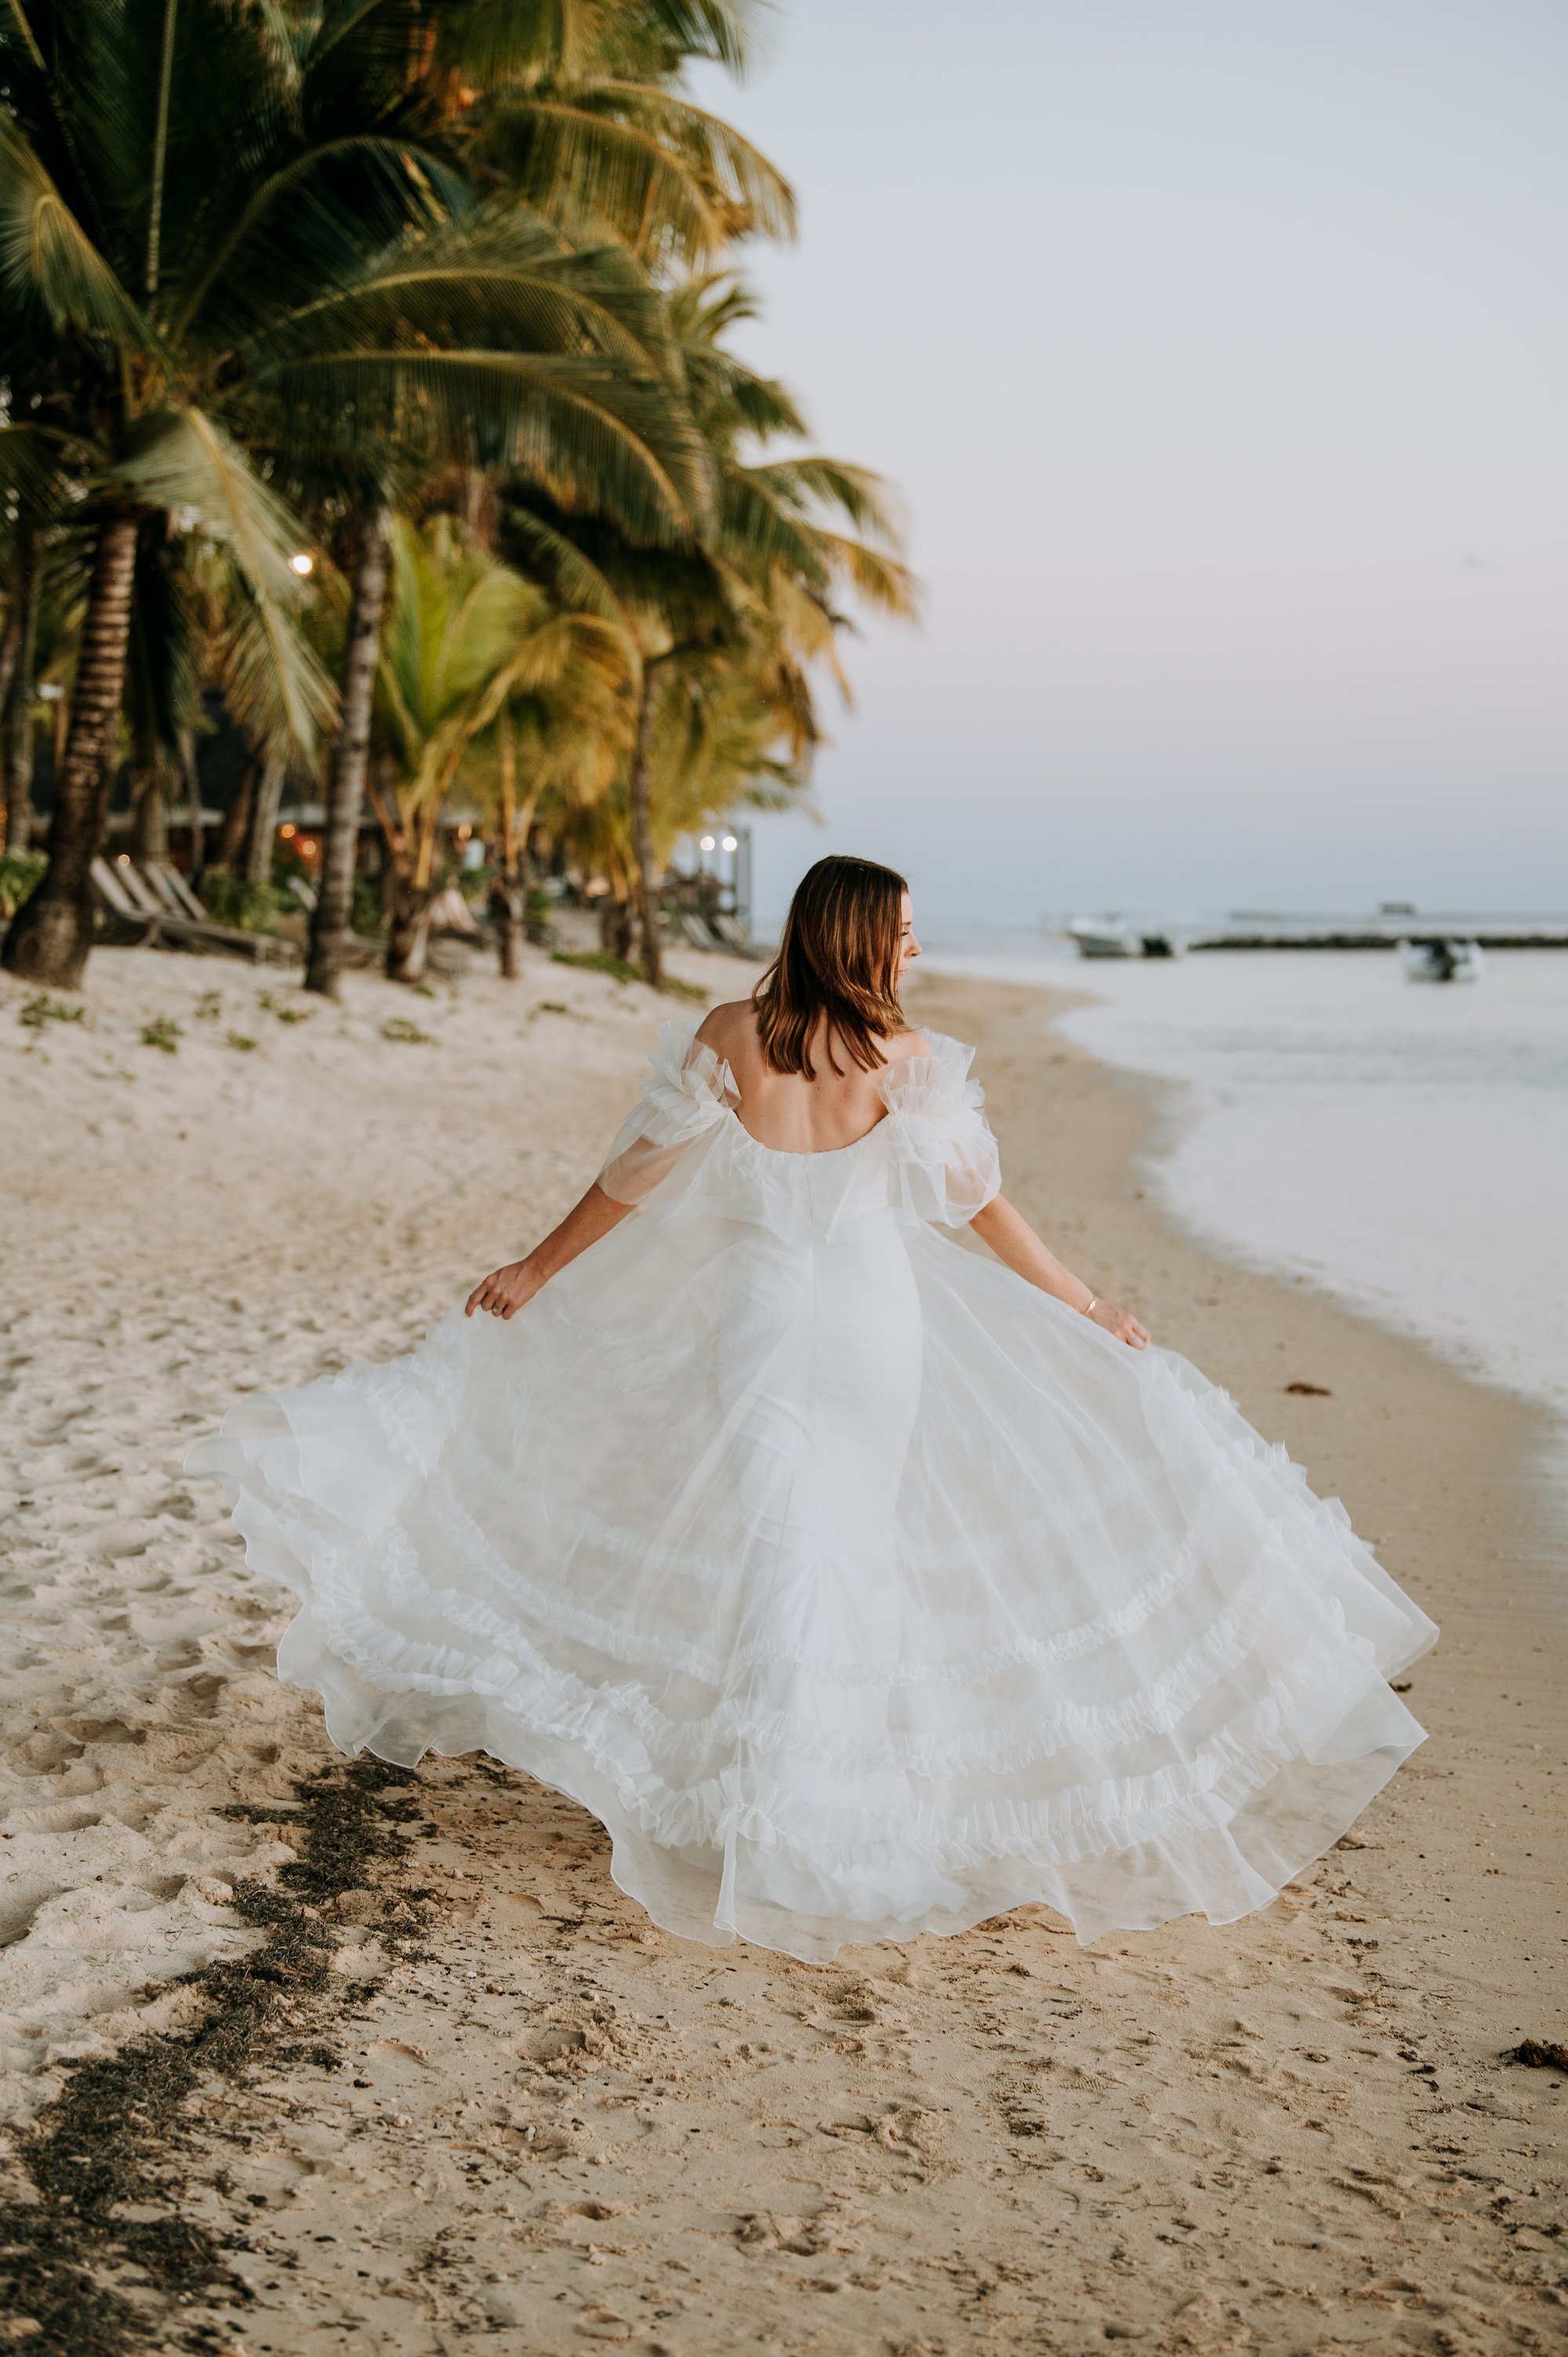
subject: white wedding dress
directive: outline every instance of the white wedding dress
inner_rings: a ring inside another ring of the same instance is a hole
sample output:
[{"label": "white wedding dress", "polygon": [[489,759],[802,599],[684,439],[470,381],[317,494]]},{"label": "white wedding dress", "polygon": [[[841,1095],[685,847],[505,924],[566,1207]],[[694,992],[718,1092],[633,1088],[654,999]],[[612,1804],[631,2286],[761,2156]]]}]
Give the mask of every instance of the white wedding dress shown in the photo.
[{"label": "white wedding dress", "polygon": [[997,1154],[962,1046],[940,1037],[882,1080],[885,1119],[841,1151],[780,1153],[747,1135],[727,1067],[671,1024],[600,1182],[638,1211],[558,1275],[510,1323],[452,1310],[412,1356],[236,1407],[188,1468],[231,1485],[250,1563],[304,1599],[278,1652],[280,1675],[323,1695],[332,1740],[401,1763],[480,1748],[574,1797],[610,1831],[615,1878],[668,1931],[718,1946],[738,1937],[817,1963],[845,1943],[959,1931],[1022,1902],[1047,1901],[1088,1939],[1198,1910],[1223,1923],[1261,1907],[1342,1833],[1423,1737],[1388,1683],[1436,1637],[1348,1525],[1181,1357],[1132,1349],[950,1235],[997,1191]]}]

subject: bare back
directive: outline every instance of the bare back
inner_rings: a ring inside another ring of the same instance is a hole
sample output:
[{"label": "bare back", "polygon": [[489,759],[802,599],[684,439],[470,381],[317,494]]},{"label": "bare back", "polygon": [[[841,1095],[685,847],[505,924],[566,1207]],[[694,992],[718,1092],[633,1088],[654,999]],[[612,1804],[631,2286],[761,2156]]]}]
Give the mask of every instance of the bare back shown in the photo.
[{"label": "bare back", "polygon": [[880,1041],[884,1063],[878,1071],[863,1071],[839,1045],[836,1073],[829,1058],[824,1026],[811,1036],[811,1057],[816,1078],[778,1071],[768,1066],[759,1043],[756,1014],[749,1001],[725,1003],[711,1010],[697,1037],[731,1068],[739,1094],[738,1117],[749,1134],[773,1151],[805,1154],[834,1151],[856,1142],[884,1117],[885,1108],[879,1093],[880,1073],[891,1065],[930,1052],[924,1035],[912,1029]]}]

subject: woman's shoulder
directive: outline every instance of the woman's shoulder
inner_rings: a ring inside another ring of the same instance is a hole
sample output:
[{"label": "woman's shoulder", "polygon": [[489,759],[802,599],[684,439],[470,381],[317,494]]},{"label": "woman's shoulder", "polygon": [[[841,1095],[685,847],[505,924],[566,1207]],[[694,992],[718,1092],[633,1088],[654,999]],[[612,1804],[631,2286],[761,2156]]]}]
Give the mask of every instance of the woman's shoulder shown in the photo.
[{"label": "woman's shoulder", "polygon": [[974,1048],[929,1027],[919,1027],[895,1036],[885,1042],[885,1060],[888,1065],[916,1060],[934,1061],[947,1069],[956,1069],[966,1072],[975,1055]]},{"label": "woman's shoulder", "polygon": [[712,1007],[696,1027],[695,1035],[697,1040],[722,1055],[736,1047],[755,1040],[757,1036],[757,1015],[752,1001],[725,1002]]},{"label": "woman's shoulder", "polygon": [[914,1059],[928,1057],[931,1054],[930,1040],[922,1029],[911,1028],[902,1032],[885,1036],[879,1043],[885,1068],[897,1066]]}]

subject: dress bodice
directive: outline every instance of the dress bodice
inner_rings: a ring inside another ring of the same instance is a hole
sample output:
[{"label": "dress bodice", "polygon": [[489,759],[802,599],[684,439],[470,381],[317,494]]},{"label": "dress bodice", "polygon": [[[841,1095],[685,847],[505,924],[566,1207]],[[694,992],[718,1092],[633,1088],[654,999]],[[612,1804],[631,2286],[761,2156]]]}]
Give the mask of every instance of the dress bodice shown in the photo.
[{"label": "dress bodice", "polygon": [[661,1211],[689,1205],[765,1227],[783,1240],[840,1234],[852,1221],[888,1212],[910,1223],[963,1224],[996,1195],[1000,1181],[996,1143],[983,1113],[983,1091],[968,1075],[973,1050],[940,1033],[923,1032],[929,1052],[887,1067],[878,1082],[883,1115],[862,1137],[842,1147],[806,1153],[768,1147],[746,1129],[732,1069],[696,1038],[698,1020],[664,1025],[640,1101],[619,1131],[598,1182],[617,1200],[635,1204],[656,1198]]}]

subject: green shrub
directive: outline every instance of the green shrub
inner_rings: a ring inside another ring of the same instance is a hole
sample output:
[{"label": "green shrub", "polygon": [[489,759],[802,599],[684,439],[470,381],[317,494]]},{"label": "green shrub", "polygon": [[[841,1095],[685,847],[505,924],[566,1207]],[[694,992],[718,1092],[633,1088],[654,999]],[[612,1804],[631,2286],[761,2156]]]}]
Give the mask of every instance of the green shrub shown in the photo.
[{"label": "green shrub", "polygon": [[264,933],[272,931],[277,911],[274,893],[267,885],[253,883],[219,868],[208,868],[201,877],[200,888],[202,900],[215,921],[251,932]]},{"label": "green shrub", "polygon": [[432,1037],[406,1017],[392,1017],[381,1026],[381,1037],[390,1041],[412,1044],[433,1044]]},{"label": "green shrub", "polygon": [[161,1016],[151,1019],[141,1028],[140,1038],[143,1044],[171,1055],[177,1053],[177,1043],[182,1035],[179,1025],[172,1018]]},{"label": "green shrub", "polygon": [[0,854],[0,920],[8,920],[29,895],[47,866],[47,858],[41,852]]},{"label": "green shrub", "polygon": [[371,937],[380,936],[384,931],[387,919],[384,895],[380,878],[355,873],[350,916],[351,930],[357,934]]}]

